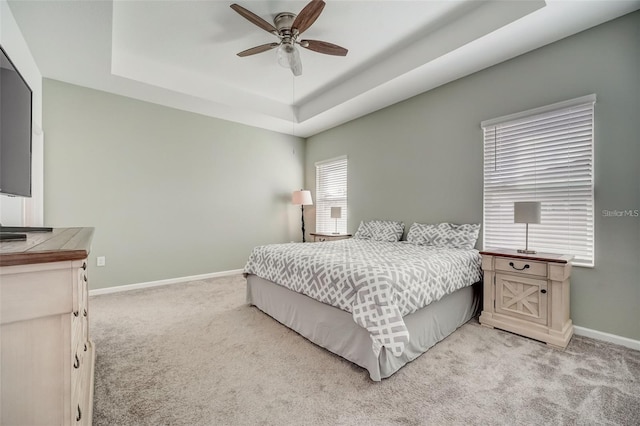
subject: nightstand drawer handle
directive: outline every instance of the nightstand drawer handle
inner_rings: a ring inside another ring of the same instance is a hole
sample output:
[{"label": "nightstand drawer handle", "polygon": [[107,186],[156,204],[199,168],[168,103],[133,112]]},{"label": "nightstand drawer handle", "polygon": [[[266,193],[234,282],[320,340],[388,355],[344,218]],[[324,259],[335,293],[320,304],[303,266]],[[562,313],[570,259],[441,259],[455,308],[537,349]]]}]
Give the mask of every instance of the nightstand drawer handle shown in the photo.
[{"label": "nightstand drawer handle", "polygon": [[76,421],[79,422],[82,418],[82,414],[79,404],[77,407],[77,412]]},{"label": "nightstand drawer handle", "polygon": [[513,269],[521,271],[524,270],[528,269],[530,266],[529,264],[525,264],[522,268],[516,268],[513,262],[510,262],[509,264]]},{"label": "nightstand drawer handle", "polygon": [[75,361],[73,365],[74,369],[78,369],[80,365],[80,362],[78,357],[76,353],[75,357]]},{"label": "nightstand drawer handle", "polygon": [[541,293],[544,294],[548,293],[547,292],[547,290],[545,289],[541,289]]},{"label": "nightstand drawer handle", "polygon": [[85,270],[87,269],[87,263],[85,262],[83,262],[82,269]]}]

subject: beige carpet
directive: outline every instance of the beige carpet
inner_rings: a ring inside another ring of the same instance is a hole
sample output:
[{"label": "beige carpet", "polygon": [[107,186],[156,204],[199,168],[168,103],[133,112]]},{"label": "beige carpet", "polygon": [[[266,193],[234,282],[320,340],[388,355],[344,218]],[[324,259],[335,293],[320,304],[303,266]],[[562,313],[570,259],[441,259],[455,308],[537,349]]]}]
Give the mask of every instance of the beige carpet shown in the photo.
[{"label": "beige carpet", "polygon": [[535,424],[605,424],[636,425],[640,423],[640,352],[576,336],[564,353],[532,340],[479,326],[474,319],[390,378],[379,383],[371,382],[366,371],[316,346],[244,302],[245,280],[236,276],[94,297],[90,298],[91,333],[97,346],[94,411],[94,425],[407,425],[486,424],[524,425]]}]

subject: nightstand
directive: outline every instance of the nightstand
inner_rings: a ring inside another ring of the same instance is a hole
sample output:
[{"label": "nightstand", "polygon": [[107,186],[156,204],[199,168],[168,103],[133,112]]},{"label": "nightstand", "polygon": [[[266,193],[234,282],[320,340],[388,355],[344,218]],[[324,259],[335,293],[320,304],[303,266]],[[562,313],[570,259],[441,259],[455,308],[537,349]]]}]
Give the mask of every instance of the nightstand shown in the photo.
[{"label": "nightstand", "polygon": [[319,242],[332,241],[346,239],[352,237],[352,234],[345,234],[323,233],[310,233],[311,236],[313,236],[313,241],[315,242]]},{"label": "nightstand", "polygon": [[550,345],[562,348],[566,348],[573,334],[573,327],[570,315],[570,290],[571,260],[574,256],[543,253],[531,254],[520,254],[516,250],[496,249],[488,249],[480,252],[482,256],[482,268],[484,272],[483,310],[479,320],[482,325],[501,329],[542,341]]}]

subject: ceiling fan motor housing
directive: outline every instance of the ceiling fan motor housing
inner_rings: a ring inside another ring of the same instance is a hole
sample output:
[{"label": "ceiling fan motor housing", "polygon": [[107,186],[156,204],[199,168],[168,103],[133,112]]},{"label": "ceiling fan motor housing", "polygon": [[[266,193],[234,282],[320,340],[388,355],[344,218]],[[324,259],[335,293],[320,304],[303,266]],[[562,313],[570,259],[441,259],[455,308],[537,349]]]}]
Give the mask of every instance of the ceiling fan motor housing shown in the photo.
[{"label": "ceiling fan motor housing", "polygon": [[276,28],[281,35],[284,32],[291,34],[291,28],[297,15],[293,13],[289,12],[283,12],[276,15],[274,19],[274,23]]}]

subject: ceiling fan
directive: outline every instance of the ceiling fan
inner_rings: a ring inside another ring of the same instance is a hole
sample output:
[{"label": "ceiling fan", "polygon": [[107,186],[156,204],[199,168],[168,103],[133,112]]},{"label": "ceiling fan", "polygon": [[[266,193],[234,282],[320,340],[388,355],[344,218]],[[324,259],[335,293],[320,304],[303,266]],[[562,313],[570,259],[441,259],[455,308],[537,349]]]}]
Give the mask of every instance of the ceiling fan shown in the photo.
[{"label": "ceiling fan", "polygon": [[259,27],[273,34],[279,38],[279,42],[274,42],[261,45],[239,52],[237,56],[244,57],[260,53],[277,48],[278,63],[284,67],[291,69],[294,75],[298,76],[302,74],[302,65],[296,44],[304,48],[320,53],[337,56],[346,56],[348,50],[340,46],[328,42],[315,40],[298,40],[299,36],[313,24],[321,13],[325,5],[324,0],[311,0],[298,15],[290,12],[282,12],[275,16],[273,25],[238,4],[232,4],[230,7],[243,17]]}]

